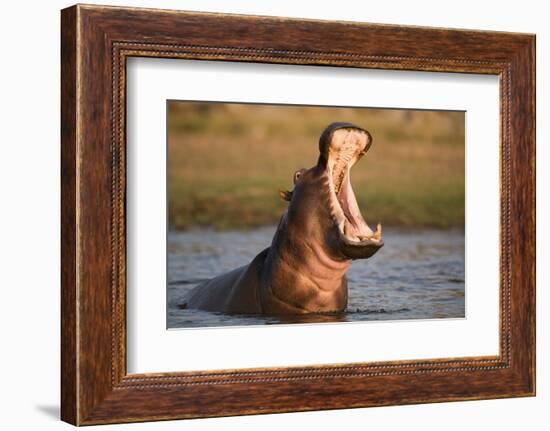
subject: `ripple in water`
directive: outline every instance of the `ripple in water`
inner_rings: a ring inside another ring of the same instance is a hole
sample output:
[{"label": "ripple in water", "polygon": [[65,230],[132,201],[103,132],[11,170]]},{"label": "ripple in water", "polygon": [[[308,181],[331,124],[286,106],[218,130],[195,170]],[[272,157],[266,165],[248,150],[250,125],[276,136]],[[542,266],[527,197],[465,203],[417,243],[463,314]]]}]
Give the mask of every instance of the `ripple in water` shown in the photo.
[{"label": "ripple in water", "polygon": [[167,324],[168,328],[256,325],[287,323],[347,322],[381,320],[463,318],[465,313],[464,254],[464,234],[462,230],[406,230],[386,228],[384,236],[385,246],[371,259],[354,261],[348,273],[348,310],[343,313],[325,313],[295,316],[233,315],[181,308],[185,295],[199,283],[248,263],[262,250],[270,244],[276,227],[265,227],[253,230],[221,232],[204,229],[185,232],[170,232],[168,236],[168,249]]}]

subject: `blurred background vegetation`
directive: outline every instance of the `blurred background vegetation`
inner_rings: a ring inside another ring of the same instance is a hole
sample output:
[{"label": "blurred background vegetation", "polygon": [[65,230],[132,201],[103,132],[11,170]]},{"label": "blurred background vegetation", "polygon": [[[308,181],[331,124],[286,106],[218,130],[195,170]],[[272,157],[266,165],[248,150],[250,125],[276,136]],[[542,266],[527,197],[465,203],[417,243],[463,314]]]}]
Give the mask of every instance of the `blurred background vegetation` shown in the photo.
[{"label": "blurred background vegetation", "polygon": [[373,137],[373,144],[369,152],[351,171],[352,185],[365,219],[371,226],[379,221],[386,225],[410,227],[434,227],[443,228],[464,226],[465,180],[464,112],[355,108],[346,108],[210,103],[168,101],[168,207],[170,228],[181,230],[199,226],[209,226],[219,229],[248,228],[277,222],[287,205],[278,197],[278,190],[291,190],[293,173],[301,167],[311,168],[317,161],[319,135],[328,124],[335,121],[348,121],[367,129]]}]

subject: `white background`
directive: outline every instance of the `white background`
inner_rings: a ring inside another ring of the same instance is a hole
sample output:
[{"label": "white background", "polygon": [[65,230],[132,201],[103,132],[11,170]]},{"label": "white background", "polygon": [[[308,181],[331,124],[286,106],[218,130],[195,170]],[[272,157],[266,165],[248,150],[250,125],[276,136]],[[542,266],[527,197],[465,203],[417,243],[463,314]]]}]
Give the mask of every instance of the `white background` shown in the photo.
[{"label": "white background", "polygon": [[[497,76],[446,73],[364,70],[347,68],[244,64],[166,59],[136,58],[129,60],[127,82],[128,129],[127,156],[128,193],[127,203],[128,373],[341,363],[471,356],[498,355],[499,309],[499,225],[494,221],[499,219],[499,84]],[[392,107],[396,108],[451,109],[466,111],[466,319],[440,319],[391,322],[356,322],[343,324],[273,325],[254,327],[166,330],[166,121],[166,99],[277,103],[300,103],[320,105]],[[197,82],[208,82],[208,86],[196,85]]]},{"label": "white background", "polygon": [[[0,177],[2,204],[0,214],[0,285],[4,294],[1,312],[2,342],[0,395],[3,408],[0,422],[5,429],[70,429],[57,420],[59,405],[59,51],[59,9],[71,3],[53,0],[46,2],[4,2],[0,16],[2,37],[0,151]],[[500,430],[547,429],[550,418],[548,411],[550,400],[548,294],[544,291],[550,274],[543,264],[550,259],[550,231],[543,220],[550,217],[549,171],[550,151],[547,146],[549,130],[548,122],[539,121],[537,129],[538,143],[538,188],[537,217],[539,221],[537,242],[538,260],[537,281],[538,397],[531,398],[302,413],[99,427],[111,429],[245,430],[293,428],[324,429],[369,427],[374,429],[441,430],[462,430],[486,427]],[[435,1],[403,1],[369,2],[357,1],[321,2],[281,0],[251,2],[231,0],[163,1],[135,1],[102,2],[101,3],[183,9],[434,26],[532,32],[537,32],[537,115],[540,120],[550,116],[549,79],[550,28],[543,1],[499,2],[466,1],[446,3]]]}]

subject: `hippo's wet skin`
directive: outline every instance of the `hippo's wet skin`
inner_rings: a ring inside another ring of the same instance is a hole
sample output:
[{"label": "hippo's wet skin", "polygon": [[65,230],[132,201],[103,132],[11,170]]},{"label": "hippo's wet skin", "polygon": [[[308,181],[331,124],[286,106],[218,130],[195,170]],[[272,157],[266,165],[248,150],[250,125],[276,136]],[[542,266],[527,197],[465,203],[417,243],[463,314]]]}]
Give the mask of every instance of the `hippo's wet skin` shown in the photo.
[{"label": "hippo's wet skin", "polygon": [[281,218],[271,246],[260,252],[249,264],[200,284],[192,290],[186,299],[184,307],[234,314],[292,314],[338,312],[346,310],[348,297],[346,273],[353,259],[366,259],[376,253],[383,245],[380,224],[374,233],[362,217],[350,182],[350,169],[369,149],[372,139],[367,131],[348,123],[333,123],[327,127],[320,137],[319,146],[320,154],[317,165],[309,169],[301,169],[294,174],[294,191],[281,192],[281,196],[290,202],[288,208]]}]

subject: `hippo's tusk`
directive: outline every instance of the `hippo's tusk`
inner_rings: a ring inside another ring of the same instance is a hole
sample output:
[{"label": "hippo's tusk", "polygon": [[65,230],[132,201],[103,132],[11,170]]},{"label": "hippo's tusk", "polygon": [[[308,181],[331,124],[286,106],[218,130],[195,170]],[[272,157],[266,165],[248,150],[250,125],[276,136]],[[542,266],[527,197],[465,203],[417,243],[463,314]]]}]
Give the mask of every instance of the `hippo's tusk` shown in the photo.
[{"label": "hippo's tusk", "polygon": [[373,236],[373,238],[377,239],[378,241],[381,238],[382,234],[382,227],[380,221],[377,225],[377,229]]}]

